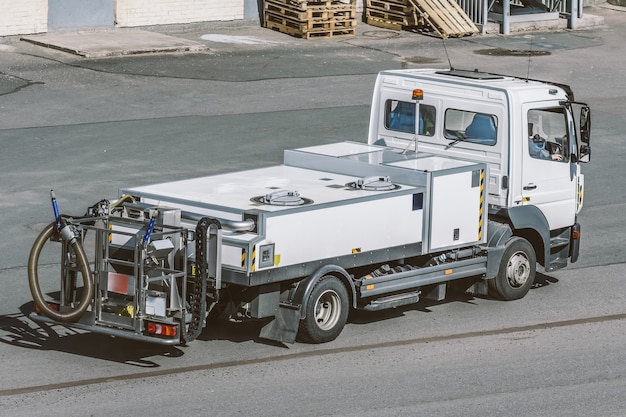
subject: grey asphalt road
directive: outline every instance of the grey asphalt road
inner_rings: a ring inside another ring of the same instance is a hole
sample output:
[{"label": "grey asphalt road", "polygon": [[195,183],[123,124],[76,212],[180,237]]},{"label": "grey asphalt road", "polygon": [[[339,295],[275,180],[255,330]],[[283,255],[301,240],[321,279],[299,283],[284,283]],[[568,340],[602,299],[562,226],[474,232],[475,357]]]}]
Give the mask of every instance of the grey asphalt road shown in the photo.
[{"label": "grey asphalt road", "polygon": [[[254,37],[264,42],[248,45],[204,40],[210,50],[198,53],[87,59],[27,44],[16,38],[0,39],[0,214],[0,339],[0,415],[96,415],[131,414],[171,415],[174,411],[192,415],[512,415],[623,415],[626,405],[620,394],[626,387],[623,272],[626,261],[623,242],[626,202],[626,147],[621,139],[626,111],[625,32],[626,12],[600,7],[591,12],[604,16],[607,26],[588,30],[450,39],[444,43],[452,65],[570,83],[579,100],[590,103],[593,113],[593,161],[582,168],[586,176],[585,207],[580,217],[584,232],[581,260],[566,270],[539,277],[538,284],[524,300],[510,303],[471,297],[380,313],[354,315],[338,340],[321,346],[298,344],[285,348],[257,339],[258,324],[217,323],[188,347],[164,348],[76,332],[56,326],[41,328],[24,317],[31,307],[25,268],[29,248],[39,230],[52,219],[48,193],[54,187],[63,212],[79,214],[102,197],[116,197],[118,188],[280,163],[282,149],[347,139],[365,141],[374,74],[381,69],[423,66],[448,67],[448,58],[439,39],[369,28],[353,38],[304,41],[252,26],[217,24],[169,33],[199,41],[208,33]],[[509,51],[546,51],[529,59]]]},{"label": "grey asphalt road", "polygon": [[166,416],[181,412],[187,415],[330,416],[409,416],[424,415],[447,416],[622,416],[626,405],[623,395],[626,384],[626,321],[624,312],[625,294],[613,291],[623,278],[623,265],[574,269],[539,278],[538,284],[523,301],[506,303],[485,299],[469,298],[378,313],[354,315],[339,339],[325,345],[296,345],[285,348],[255,338],[259,327],[253,324],[221,323],[204,332],[201,338],[187,347],[164,348],[54,328],[40,328],[17,314],[3,318],[2,371],[11,377],[0,380],[0,400],[3,415],[30,416],[82,415],[105,416],[124,414]]}]

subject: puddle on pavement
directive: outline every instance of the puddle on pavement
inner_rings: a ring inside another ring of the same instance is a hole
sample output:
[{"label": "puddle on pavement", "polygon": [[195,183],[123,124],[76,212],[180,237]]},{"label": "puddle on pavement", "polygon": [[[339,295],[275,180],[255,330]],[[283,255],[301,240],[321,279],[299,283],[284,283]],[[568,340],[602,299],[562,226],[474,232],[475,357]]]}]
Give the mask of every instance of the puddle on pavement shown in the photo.
[{"label": "puddle on pavement", "polygon": [[420,56],[416,56],[412,57],[404,57],[403,60],[404,61],[408,63],[419,64],[430,64],[437,63],[441,61],[439,58],[426,57]]},{"label": "puddle on pavement", "polygon": [[400,36],[400,33],[388,31],[367,31],[362,33],[362,36],[370,38],[381,39],[389,39],[396,38]]}]

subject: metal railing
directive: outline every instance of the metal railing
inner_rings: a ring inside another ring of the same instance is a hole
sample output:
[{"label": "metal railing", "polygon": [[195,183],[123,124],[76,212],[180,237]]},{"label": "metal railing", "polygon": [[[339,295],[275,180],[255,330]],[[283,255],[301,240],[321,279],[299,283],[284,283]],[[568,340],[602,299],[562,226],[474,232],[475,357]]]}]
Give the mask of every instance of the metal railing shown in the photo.
[{"label": "metal railing", "polygon": [[[459,5],[475,24],[482,28],[483,33],[488,19],[489,11],[496,0],[455,0]],[[569,19],[574,21],[576,17],[582,17],[582,0],[542,0],[549,11],[569,15],[576,14]],[[510,0],[511,5],[522,6],[521,0]]]}]

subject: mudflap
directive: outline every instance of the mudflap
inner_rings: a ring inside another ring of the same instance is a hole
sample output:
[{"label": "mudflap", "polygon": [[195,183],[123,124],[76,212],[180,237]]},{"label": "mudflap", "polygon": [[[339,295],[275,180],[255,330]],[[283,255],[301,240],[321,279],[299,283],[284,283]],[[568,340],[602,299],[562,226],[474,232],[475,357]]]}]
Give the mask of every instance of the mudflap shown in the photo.
[{"label": "mudflap", "polygon": [[301,316],[300,311],[300,306],[286,303],[280,303],[278,310],[273,320],[272,320],[262,328],[259,336],[262,338],[292,344],[295,342]]},{"label": "mudflap", "polygon": [[570,250],[569,254],[570,258],[570,262],[573,263],[577,262],[579,256],[580,246],[581,226],[577,221],[572,227],[570,242]]}]

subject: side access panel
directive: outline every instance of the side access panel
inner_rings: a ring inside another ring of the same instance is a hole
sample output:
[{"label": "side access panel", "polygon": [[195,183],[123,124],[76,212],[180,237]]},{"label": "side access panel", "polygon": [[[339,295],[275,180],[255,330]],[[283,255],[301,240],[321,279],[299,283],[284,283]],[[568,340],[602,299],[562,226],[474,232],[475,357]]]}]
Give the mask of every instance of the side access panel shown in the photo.
[{"label": "side access panel", "polygon": [[487,165],[436,156],[421,158],[394,163],[389,165],[427,172],[429,177],[427,197],[424,203],[426,214],[425,218],[424,253],[433,253],[453,248],[486,243],[485,227],[487,212],[486,199],[487,193],[485,179],[488,178]]}]

